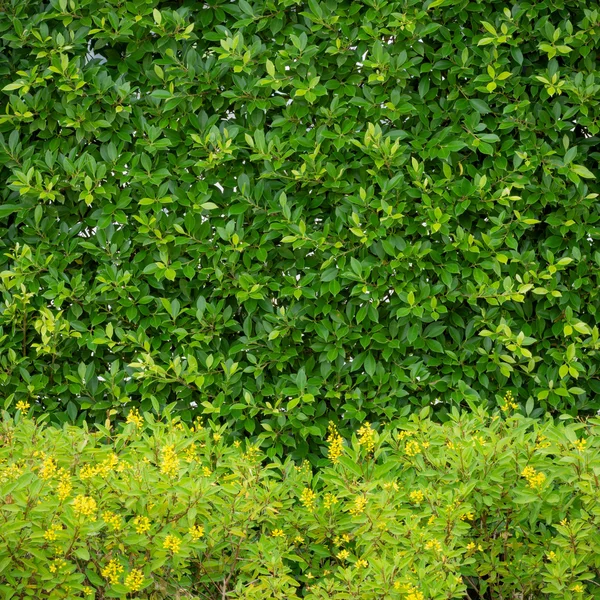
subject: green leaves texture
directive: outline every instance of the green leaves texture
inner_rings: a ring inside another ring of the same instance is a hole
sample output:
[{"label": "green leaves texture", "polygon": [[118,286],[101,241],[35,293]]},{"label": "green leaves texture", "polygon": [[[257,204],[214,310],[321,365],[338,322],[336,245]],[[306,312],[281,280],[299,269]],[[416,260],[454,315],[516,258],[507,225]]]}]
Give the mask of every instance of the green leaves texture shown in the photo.
[{"label": "green leaves texture", "polygon": [[493,2],[272,2],[113,2],[105,0],[57,0],[48,4],[12,0],[0,15],[0,178],[0,386],[7,406],[26,399],[56,420],[104,420],[108,411],[134,404],[148,410],[176,402],[184,421],[200,413],[260,438],[274,454],[315,452],[331,418],[344,430],[367,418],[375,423],[390,420],[412,407],[431,405],[442,420],[450,405],[492,401],[500,388],[512,389],[520,402],[573,414],[598,410],[598,183],[598,3],[549,0],[511,7]]}]

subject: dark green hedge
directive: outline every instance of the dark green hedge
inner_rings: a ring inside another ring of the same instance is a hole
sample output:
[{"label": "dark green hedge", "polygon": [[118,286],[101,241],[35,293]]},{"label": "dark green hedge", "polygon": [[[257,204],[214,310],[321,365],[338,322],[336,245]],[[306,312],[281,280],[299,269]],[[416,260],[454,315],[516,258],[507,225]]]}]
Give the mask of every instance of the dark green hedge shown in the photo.
[{"label": "dark green hedge", "polygon": [[598,410],[599,207],[597,193],[600,5],[595,1],[544,0],[516,3],[459,0],[338,2],[254,1],[52,0],[3,0],[0,6],[0,200],[0,387],[7,406],[26,399],[56,419],[104,419],[108,410],[131,402],[147,409],[176,401],[186,421],[200,411],[241,431],[265,435],[278,453],[295,446],[301,455],[333,418],[344,431],[362,421],[391,420],[414,405],[434,404],[441,419],[451,404],[496,401],[502,388],[511,389],[530,415],[549,408],[573,414]]}]

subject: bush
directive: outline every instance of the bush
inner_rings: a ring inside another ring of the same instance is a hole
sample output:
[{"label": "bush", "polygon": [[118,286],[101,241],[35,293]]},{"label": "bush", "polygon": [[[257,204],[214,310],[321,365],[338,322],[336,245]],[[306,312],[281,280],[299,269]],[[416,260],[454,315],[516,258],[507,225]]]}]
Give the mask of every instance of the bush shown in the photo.
[{"label": "bush", "polygon": [[145,411],[176,401],[185,422],[201,413],[243,433],[259,435],[279,454],[315,452],[331,418],[348,434],[366,420],[374,423],[398,417],[405,406],[434,405],[440,419],[457,403],[493,401],[497,390],[512,386],[520,402],[535,401],[534,415],[544,410],[588,414],[598,409],[599,189],[593,177],[598,165],[598,2],[548,0],[508,5],[490,0],[248,1],[216,1],[4,0],[0,16],[0,180],[0,380],[6,408],[25,400],[57,421],[103,421],[107,410],[135,404]]},{"label": "bush", "polygon": [[3,414],[0,481],[1,512],[0,543],[0,589],[6,598],[204,598],[341,598],[419,600],[461,598],[600,598],[600,418],[587,423],[538,421],[514,412],[515,404],[507,395],[503,414],[451,412],[445,425],[427,418],[427,411],[389,424],[379,432],[366,423],[348,441],[341,438],[334,424],[320,444],[324,462],[320,470],[288,459],[267,462],[261,451],[217,424],[188,426],[166,412],[161,420],[131,412],[127,424],[96,426],[97,431],[65,425],[60,430],[21,415]]}]

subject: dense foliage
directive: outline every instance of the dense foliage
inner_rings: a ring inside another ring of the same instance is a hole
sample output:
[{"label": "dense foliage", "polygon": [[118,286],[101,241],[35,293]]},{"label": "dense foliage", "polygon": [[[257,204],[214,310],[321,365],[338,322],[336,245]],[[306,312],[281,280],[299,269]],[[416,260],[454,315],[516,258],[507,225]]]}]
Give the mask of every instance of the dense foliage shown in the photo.
[{"label": "dense foliage", "polygon": [[540,0],[510,4],[488,0],[251,1],[61,0],[2,0],[0,12],[0,293],[0,387],[7,407],[24,400],[56,421],[103,421],[107,411],[133,405],[159,410],[175,400],[185,422],[201,413],[243,433],[257,435],[278,454],[295,449],[297,457],[315,450],[331,418],[347,433],[367,419],[374,423],[398,416],[405,407],[433,404],[441,420],[453,404],[496,402],[497,390],[510,387],[534,416],[547,409],[576,414],[599,409],[599,212],[597,170],[600,15],[598,1]]},{"label": "dense foliage", "polygon": [[365,424],[347,441],[332,427],[320,445],[328,463],[320,469],[297,465],[290,459],[269,461],[257,447],[231,440],[231,432],[214,424],[188,426],[173,419],[130,413],[127,424],[100,426],[98,432],[67,425],[60,430],[40,424],[18,411],[14,418],[4,413],[0,428],[0,496],[6,499],[0,508],[0,590],[6,598],[134,598],[188,598],[205,599],[240,598],[262,600],[266,598],[439,600],[453,598],[600,599],[600,418],[590,419],[588,423],[535,420],[514,412],[514,402],[507,396],[502,412],[451,413],[445,425],[415,414],[380,432]]}]

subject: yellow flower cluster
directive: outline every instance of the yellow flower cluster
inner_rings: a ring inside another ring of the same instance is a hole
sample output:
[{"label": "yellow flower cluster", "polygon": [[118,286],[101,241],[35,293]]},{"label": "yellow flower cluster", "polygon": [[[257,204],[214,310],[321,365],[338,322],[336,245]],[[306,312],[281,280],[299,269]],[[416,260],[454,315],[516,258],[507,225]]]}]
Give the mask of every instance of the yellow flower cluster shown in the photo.
[{"label": "yellow flower cluster", "polygon": [[350,554],[348,550],[344,549],[345,550],[341,550],[337,555],[337,558],[342,561],[347,559],[348,558]]},{"label": "yellow flower cluster", "polygon": [[507,412],[512,409],[514,410],[518,408],[518,404],[515,403],[513,395],[511,391],[507,391],[504,397],[504,403],[501,407],[502,411]]},{"label": "yellow flower cluster", "polygon": [[470,553],[474,552],[476,550],[480,551],[480,552],[484,550],[480,544],[477,544],[477,545],[473,542],[469,542],[466,547],[467,551]]},{"label": "yellow flower cluster", "polygon": [[190,528],[188,532],[192,538],[193,541],[196,541],[204,536],[204,528],[201,526],[195,525]]},{"label": "yellow flower cluster", "polygon": [[300,500],[303,506],[308,510],[312,512],[315,507],[316,493],[312,489],[308,488],[304,488],[300,496]]},{"label": "yellow flower cluster", "polygon": [[352,516],[357,516],[363,513],[366,507],[367,501],[366,497],[361,496],[357,496],[354,501],[354,505],[348,510]]},{"label": "yellow flower cluster", "polygon": [[422,503],[425,497],[424,494],[421,490],[415,490],[409,493],[409,497],[412,502],[416,504]]},{"label": "yellow flower cluster", "polygon": [[250,445],[247,449],[243,456],[245,460],[249,462],[253,462],[257,460],[259,458],[260,452],[259,447],[257,446]]},{"label": "yellow flower cluster", "polygon": [[580,439],[574,442],[575,449],[581,452],[585,451],[587,443],[587,439]]},{"label": "yellow flower cluster", "polygon": [[59,474],[58,472],[59,482],[57,488],[57,494],[60,501],[64,500],[68,497],[72,490],[72,487],[70,475],[65,469],[60,469]]},{"label": "yellow flower cluster", "polygon": [[174,477],[178,474],[180,462],[175,451],[175,447],[171,444],[162,449],[162,460],[160,469],[161,473],[170,477]]},{"label": "yellow flower cluster", "polygon": [[367,453],[371,452],[375,446],[374,435],[374,431],[371,427],[370,423],[366,422],[357,432],[358,436],[358,443],[366,449]]},{"label": "yellow flower cluster", "polygon": [[142,571],[138,569],[133,569],[127,576],[125,579],[125,583],[126,587],[130,590],[134,592],[140,590],[144,582],[144,577]]},{"label": "yellow flower cluster", "polygon": [[51,565],[50,564],[49,569],[52,573],[56,573],[68,565],[64,559],[55,559]]},{"label": "yellow flower cluster", "polygon": [[336,536],[333,541],[334,545],[339,546],[340,546],[345,543],[349,543],[351,540],[351,536],[348,534],[344,534],[341,536]]},{"label": "yellow flower cluster", "polygon": [[184,457],[187,462],[191,462],[196,459],[197,453],[197,448],[196,444],[193,442],[188,447],[185,452]]},{"label": "yellow flower cluster", "polygon": [[119,457],[113,453],[103,461],[95,466],[91,464],[84,464],[79,471],[79,478],[84,480],[96,476],[106,477],[115,471],[120,472],[124,471],[125,465],[119,463]]},{"label": "yellow flower cluster", "polygon": [[10,464],[3,468],[2,472],[0,472],[0,482],[4,482],[16,479],[22,475],[24,471],[24,466],[18,462],[15,462]]},{"label": "yellow flower cluster", "polygon": [[136,428],[141,428],[143,424],[143,419],[140,414],[137,408],[133,407],[129,412],[126,420],[127,423],[133,423]]},{"label": "yellow flower cluster", "polygon": [[16,402],[16,409],[22,411],[20,412],[24,412],[27,411],[30,407],[31,405],[26,401],[21,401],[23,400]]},{"label": "yellow flower cluster", "polygon": [[416,441],[412,440],[410,440],[406,443],[405,448],[405,452],[408,456],[413,457],[422,452],[420,444]]},{"label": "yellow flower cluster", "polygon": [[57,464],[54,458],[44,456],[43,462],[40,471],[39,475],[42,479],[47,480],[52,478],[56,475],[57,469]]},{"label": "yellow flower cluster", "polygon": [[274,529],[272,533],[272,537],[276,537],[274,538],[281,537],[285,537],[285,535],[282,529]]},{"label": "yellow flower cluster", "polygon": [[44,533],[44,539],[47,541],[54,541],[56,540],[58,536],[58,532],[62,530],[63,526],[60,524],[51,524],[50,528]]},{"label": "yellow flower cluster", "polygon": [[529,487],[533,489],[541,488],[546,478],[545,474],[538,472],[531,466],[526,466],[521,474],[527,481]]},{"label": "yellow flower cluster", "polygon": [[425,596],[417,587],[411,584],[402,584],[397,580],[394,585],[394,588],[399,591],[403,591],[405,595],[405,600],[424,600]]},{"label": "yellow flower cluster", "polygon": [[339,462],[339,458],[343,452],[343,439],[340,435],[335,424],[331,420],[328,427],[328,435],[327,440],[328,446],[328,455],[333,464],[337,464]]},{"label": "yellow flower cluster", "polygon": [[543,449],[548,447],[551,445],[550,442],[546,441],[547,440],[546,436],[539,434],[537,437],[535,449]]},{"label": "yellow flower cluster", "polygon": [[442,546],[438,539],[434,539],[430,540],[425,543],[425,549],[428,550],[432,550],[438,552],[442,550]]},{"label": "yellow flower cluster", "polygon": [[80,514],[86,517],[92,521],[96,521],[96,515],[97,505],[95,499],[91,497],[79,494],[74,500],[73,503],[73,507],[76,513]]},{"label": "yellow flower cluster", "polygon": [[402,441],[405,438],[414,435],[414,431],[404,430],[399,432],[398,432],[397,436],[398,440]]},{"label": "yellow flower cluster", "polygon": [[121,530],[121,520],[120,516],[110,511],[105,511],[102,515],[103,520],[109,525],[112,526],[113,530]]},{"label": "yellow flower cluster", "polygon": [[368,562],[364,559],[360,558],[362,559],[357,559],[355,563],[356,568],[365,568],[368,566]]},{"label": "yellow flower cluster", "polygon": [[326,493],[324,499],[324,505],[326,509],[330,508],[338,502],[337,496],[334,496],[336,495],[330,493]]},{"label": "yellow flower cluster", "polygon": [[119,577],[124,568],[117,560],[111,559],[108,564],[101,572],[102,576],[109,581],[112,585],[119,583]]},{"label": "yellow flower cluster", "polygon": [[163,549],[170,550],[173,554],[177,554],[179,552],[181,545],[181,540],[173,535],[170,534],[166,536],[163,545]]},{"label": "yellow flower cluster", "polygon": [[578,593],[583,593],[585,590],[583,585],[579,583],[577,583],[571,588],[573,592]]},{"label": "yellow flower cluster", "polygon": [[151,525],[149,518],[145,516],[138,516],[133,519],[133,524],[137,533],[142,534],[150,529]]},{"label": "yellow flower cluster", "polygon": [[474,519],[474,515],[472,512],[468,512],[461,515],[460,518],[461,521],[469,520],[470,521]]}]

